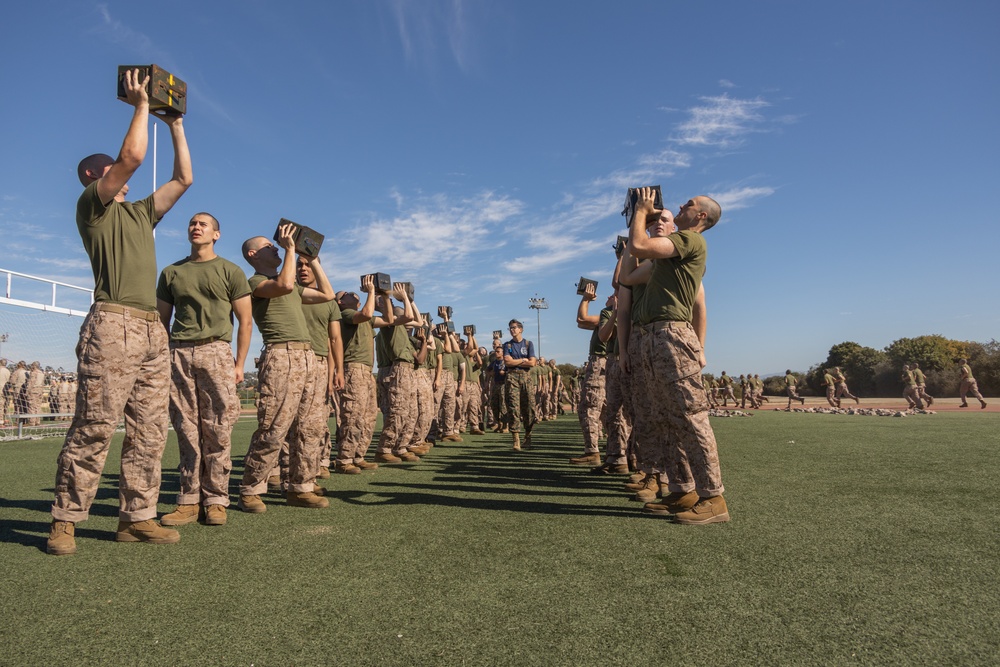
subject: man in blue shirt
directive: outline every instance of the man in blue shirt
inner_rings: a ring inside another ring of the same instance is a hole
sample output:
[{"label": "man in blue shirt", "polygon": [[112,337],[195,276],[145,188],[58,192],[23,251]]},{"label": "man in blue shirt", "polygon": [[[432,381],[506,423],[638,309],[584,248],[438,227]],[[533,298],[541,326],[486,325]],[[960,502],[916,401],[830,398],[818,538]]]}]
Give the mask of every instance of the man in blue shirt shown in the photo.
[{"label": "man in blue shirt", "polygon": [[506,383],[508,418],[513,439],[513,448],[516,452],[521,450],[519,430],[523,420],[525,430],[525,448],[531,448],[531,431],[536,421],[533,390],[530,384],[529,371],[536,364],[535,350],[532,342],[523,339],[523,324],[513,318],[508,325],[513,338],[503,344],[503,357],[506,368]]}]

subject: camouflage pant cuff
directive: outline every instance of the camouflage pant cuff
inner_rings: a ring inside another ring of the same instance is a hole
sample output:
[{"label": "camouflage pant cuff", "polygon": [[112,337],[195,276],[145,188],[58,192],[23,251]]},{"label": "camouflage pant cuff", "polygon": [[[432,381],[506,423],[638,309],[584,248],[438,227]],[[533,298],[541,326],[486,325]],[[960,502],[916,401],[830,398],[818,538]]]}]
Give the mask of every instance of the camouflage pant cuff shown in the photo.
[{"label": "camouflage pant cuff", "polygon": [[197,505],[201,503],[201,495],[200,491],[187,492],[178,494],[177,499],[177,505]]},{"label": "camouflage pant cuff", "polygon": [[725,491],[724,486],[720,486],[716,488],[711,488],[697,489],[697,492],[700,498],[709,498],[723,495]]},{"label": "camouflage pant cuff", "polygon": [[255,484],[241,484],[239,488],[239,492],[241,496],[264,495],[267,491],[267,481],[265,480]]},{"label": "camouflage pant cuff", "polygon": [[156,518],[156,506],[154,505],[151,507],[143,508],[131,511],[120,510],[119,515],[119,520],[126,522],[138,522]]},{"label": "camouflage pant cuff", "polygon": [[321,459],[319,464],[321,468],[329,468],[331,463],[331,461],[329,457],[324,457],[326,458]]},{"label": "camouflage pant cuff", "polygon": [[215,505],[219,505],[227,508],[230,504],[230,499],[227,497],[209,497],[204,500],[203,505],[207,507]]},{"label": "camouflage pant cuff", "polygon": [[295,484],[287,484],[287,490],[297,493],[302,493],[309,492],[313,491],[315,487],[315,481],[311,481],[307,483]]},{"label": "camouflage pant cuff", "polygon": [[[695,485],[693,482],[687,483],[673,483],[667,482],[666,485],[668,492],[675,493],[689,493],[695,490]],[[663,480],[661,476],[661,483]]]},{"label": "camouflage pant cuff", "polygon": [[89,512],[82,510],[69,510],[53,507],[51,511],[53,518],[58,521],[66,521],[76,523],[84,521],[89,518]]}]

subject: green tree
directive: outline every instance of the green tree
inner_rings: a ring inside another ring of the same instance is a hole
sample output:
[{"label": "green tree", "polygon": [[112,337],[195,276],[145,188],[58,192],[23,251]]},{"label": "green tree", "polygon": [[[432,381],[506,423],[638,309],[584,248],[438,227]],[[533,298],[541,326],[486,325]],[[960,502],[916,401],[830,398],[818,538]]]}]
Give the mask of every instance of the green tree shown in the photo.
[{"label": "green tree", "polygon": [[956,358],[967,356],[967,344],[959,341],[954,341],[937,334],[907,338],[902,338],[895,341],[885,348],[885,352],[892,364],[898,367],[913,362],[917,362],[925,373],[929,371],[939,371],[954,366]]},{"label": "green tree", "polygon": [[[876,378],[879,366],[887,360],[886,354],[873,348],[862,346],[852,340],[831,346],[824,368],[840,367],[847,379],[852,392],[858,395],[871,396],[876,394]],[[819,380],[822,381],[822,373],[819,373]]]}]

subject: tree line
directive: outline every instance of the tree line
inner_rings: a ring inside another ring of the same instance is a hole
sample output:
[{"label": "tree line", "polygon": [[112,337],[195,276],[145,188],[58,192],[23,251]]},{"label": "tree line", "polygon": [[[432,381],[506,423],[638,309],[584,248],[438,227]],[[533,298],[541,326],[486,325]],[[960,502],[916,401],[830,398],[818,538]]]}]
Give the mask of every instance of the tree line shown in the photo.
[{"label": "tree line", "polygon": [[[880,350],[849,341],[832,346],[825,361],[811,367],[806,373],[795,373],[803,381],[798,388],[813,395],[824,395],[823,378],[825,369],[840,367],[847,377],[848,385],[854,394],[865,397],[896,397],[902,393],[901,373],[903,365],[917,363],[926,376],[928,393],[936,397],[954,397],[958,395],[959,379],[959,358],[967,359],[982,394],[990,396],[1000,395],[1000,342],[994,339],[986,343],[952,340],[936,334],[909,338],[901,338]],[[784,394],[784,376],[765,378],[765,390],[771,394]]]}]

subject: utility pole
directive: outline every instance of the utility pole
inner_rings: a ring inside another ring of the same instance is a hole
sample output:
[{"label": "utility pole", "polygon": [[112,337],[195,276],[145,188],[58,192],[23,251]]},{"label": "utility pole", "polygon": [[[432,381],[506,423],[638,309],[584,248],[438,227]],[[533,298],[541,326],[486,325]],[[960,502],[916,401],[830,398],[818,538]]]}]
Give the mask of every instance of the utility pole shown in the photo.
[{"label": "utility pole", "polygon": [[543,309],[548,309],[549,307],[545,298],[539,298],[536,293],[535,297],[529,299],[531,309],[535,309],[537,314],[537,327],[538,337],[536,345],[536,355],[541,358],[541,354],[540,311]]}]

